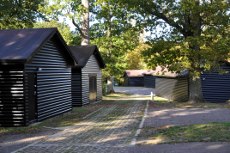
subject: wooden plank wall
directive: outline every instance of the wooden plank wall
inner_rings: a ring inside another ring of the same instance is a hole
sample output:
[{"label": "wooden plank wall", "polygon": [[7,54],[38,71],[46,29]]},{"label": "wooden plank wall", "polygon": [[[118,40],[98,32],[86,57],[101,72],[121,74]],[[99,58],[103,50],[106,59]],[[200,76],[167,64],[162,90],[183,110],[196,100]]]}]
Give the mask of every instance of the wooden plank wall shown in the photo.
[{"label": "wooden plank wall", "polygon": [[5,66],[1,66],[0,69],[0,126],[21,126],[25,125],[25,113],[24,92],[24,84],[23,86],[24,78],[24,74],[23,69],[17,69],[17,66],[9,67]]},{"label": "wooden plank wall", "polygon": [[229,100],[230,100],[230,66],[226,65],[224,65],[223,64],[222,69],[226,71],[228,73],[222,74],[215,72],[205,73],[201,75],[202,89],[204,99],[208,102],[214,102],[218,103],[225,102]]},{"label": "wooden plank wall", "polygon": [[[71,82],[71,69],[69,68],[67,63],[63,56],[62,51],[54,41],[50,40],[44,45],[41,49],[33,58],[30,63],[26,64],[26,73],[36,73],[37,77],[37,120],[40,121],[47,118],[72,110]],[[26,99],[26,103],[29,103],[29,97],[25,97]]]},{"label": "wooden plank wall", "polygon": [[89,104],[89,75],[91,75],[93,74],[97,76],[97,101],[101,100],[102,98],[102,73],[100,68],[94,55],[92,55],[89,59],[87,63],[84,68],[82,68],[82,105]]},{"label": "wooden plank wall", "polygon": [[155,92],[156,96],[162,97],[170,100],[171,101],[187,101],[188,99],[188,78],[165,78],[157,77],[155,81],[156,81],[156,85]]}]

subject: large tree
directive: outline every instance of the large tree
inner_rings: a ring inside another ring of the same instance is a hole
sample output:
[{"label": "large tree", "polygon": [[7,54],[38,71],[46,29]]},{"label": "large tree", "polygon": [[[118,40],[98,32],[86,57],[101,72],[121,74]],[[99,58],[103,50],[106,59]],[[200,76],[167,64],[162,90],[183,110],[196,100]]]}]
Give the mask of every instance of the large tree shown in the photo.
[{"label": "large tree", "polygon": [[56,21],[52,20],[50,21],[48,21],[44,22],[46,21],[37,22],[34,24],[34,28],[58,28],[59,31],[67,44],[68,45],[80,45],[81,43],[81,39],[75,32],[71,31],[69,26],[65,23],[60,23]]},{"label": "large tree", "polygon": [[89,45],[90,43],[90,37],[89,33],[90,27],[89,28],[90,16],[90,8],[94,1],[84,0],[55,0],[49,1],[51,0],[45,0],[46,4],[44,8],[43,6],[40,10],[46,15],[46,20],[50,21],[51,20],[58,20],[62,19],[64,23],[65,22],[72,22],[72,23],[75,27],[76,31],[77,31],[81,38],[81,45]]},{"label": "large tree", "polygon": [[148,50],[145,54],[148,65],[154,67],[157,65],[162,65],[173,71],[179,71],[185,69],[189,70],[190,74],[190,83],[189,87],[190,95],[190,101],[196,102],[203,101],[200,76],[204,72],[218,66],[218,62],[228,58],[230,43],[229,37],[230,31],[230,20],[229,13],[230,15],[229,1],[225,0],[172,0],[168,1],[162,0],[132,0],[122,1],[120,2],[136,15],[136,20],[138,20],[140,24],[145,25],[146,29],[148,30],[157,32],[156,36],[152,36],[150,45],[152,45],[152,49]]},{"label": "large tree", "polygon": [[39,13],[39,7],[42,6],[43,6],[43,0],[1,0],[0,7],[0,29],[12,29],[25,28],[32,27],[36,19],[42,17],[41,13]]},{"label": "large tree", "polygon": [[93,21],[95,22],[91,27],[91,34],[92,42],[98,45],[104,59],[106,63],[106,68],[107,69],[103,70],[104,77],[108,78],[111,76],[115,76],[115,78],[118,82],[122,82],[122,76],[127,66],[126,54],[131,51],[137,46],[139,41],[138,38],[138,28],[132,26],[131,19],[131,14],[127,10],[127,9],[122,7],[121,3],[117,0],[97,0],[94,4],[92,11],[95,20]]}]

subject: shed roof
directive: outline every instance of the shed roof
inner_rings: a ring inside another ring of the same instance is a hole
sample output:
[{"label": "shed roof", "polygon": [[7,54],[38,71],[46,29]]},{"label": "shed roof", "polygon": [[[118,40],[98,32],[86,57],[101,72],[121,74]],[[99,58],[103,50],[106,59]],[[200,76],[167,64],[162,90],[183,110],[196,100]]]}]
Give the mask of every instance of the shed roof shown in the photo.
[{"label": "shed roof", "polygon": [[[55,37],[60,41],[60,44],[67,50],[63,53],[72,59],[69,48],[68,48],[59,32],[58,32],[57,28],[41,28],[39,29],[27,29],[7,30],[0,30],[0,63],[5,64],[19,63],[23,64],[32,58],[32,57],[36,51],[40,49],[44,43],[50,39],[50,38]],[[74,63],[73,60],[72,63]]]},{"label": "shed roof", "polygon": [[125,71],[125,75],[127,75],[129,77],[143,77],[145,75],[151,75],[161,77],[167,77],[171,78],[182,77],[186,77],[188,75],[188,71],[186,71],[186,70],[179,73],[169,71],[167,68],[164,68],[160,66],[157,66],[155,70],[127,70]]},{"label": "shed roof", "polygon": [[81,68],[85,66],[86,65],[88,61],[91,56],[91,55],[95,55],[96,58],[100,67],[101,68],[105,68],[105,64],[96,45],[88,45],[86,46],[69,46],[71,52],[77,64],[77,67],[81,67]]},{"label": "shed roof", "polygon": [[186,70],[179,72],[178,73],[170,71],[166,68],[160,67],[162,66],[157,66],[152,75],[160,77],[167,77],[171,78],[184,77],[188,76],[188,71]]},{"label": "shed roof", "polygon": [[142,77],[146,74],[151,74],[155,72],[152,70],[126,70],[125,72],[125,76],[126,75],[129,77]]}]

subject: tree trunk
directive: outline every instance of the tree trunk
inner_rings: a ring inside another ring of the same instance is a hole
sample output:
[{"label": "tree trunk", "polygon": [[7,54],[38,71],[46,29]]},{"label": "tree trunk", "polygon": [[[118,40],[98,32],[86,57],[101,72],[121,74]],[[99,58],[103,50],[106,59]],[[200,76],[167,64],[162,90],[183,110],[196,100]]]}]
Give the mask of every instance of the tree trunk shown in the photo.
[{"label": "tree trunk", "polygon": [[202,102],[204,101],[203,98],[202,89],[201,82],[201,78],[199,77],[194,78],[194,77],[190,75],[189,80],[189,102],[198,103],[198,102]]},{"label": "tree trunk", "polygon": [[115,92],[113,87],[114,85],[114,77],[113,76],[108,79],[107,80],[107,92],[106,90],[107,94],[112,93],[114,93]]},{"label": "tree trunk", "polygon": [[81,2],[85,9],[83,15],[83,19],[82,28],[81,30],[83,34],[82,38],[81,45],[88,45],[90,44],[90,40],[89,27],[89,0],[81,0]]}]

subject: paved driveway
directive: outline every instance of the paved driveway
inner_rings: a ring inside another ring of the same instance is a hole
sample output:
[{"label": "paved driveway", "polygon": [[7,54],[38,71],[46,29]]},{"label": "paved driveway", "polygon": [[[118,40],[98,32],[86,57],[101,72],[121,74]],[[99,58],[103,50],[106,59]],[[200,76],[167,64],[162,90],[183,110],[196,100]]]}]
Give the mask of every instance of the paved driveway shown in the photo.
[{"label": "paved driveway", "polygon": [[108,107],[105,107],[99,110],[94,114],[91,115],[84,120],[80,122],[75,124],[74,126],[65,128],[62,132],[58,132],[58,133],[51,136],[42,141],[38,141],[16,151],[18,153],[73,153],[71,152],[78,153],[125,153],[129,147],[132,140],[135,135],[136,130],[139,125],[141,119],[143,114],[142,113],[146,105],[146,101],[123,101],[125,102],[118,101],[116,105],[116,101],[114,104],[108,104]]},{"label": "paved driveway", "polygon": [[130,94],[143,95],[151,95],[151,91],[154,95],[155,91],[154,88],[137,87],[127,87],[115,86],[114,88],[115,92]]},{"label": "paved driveway", "polygon": [[194,124],[203,124],[213,122],[230,122],[230,109],[222,108],[214,108],[210,109],[198,108],[158,108],[150,107],[148,111],[148,115],[145,121],[144,127],[153,127],[158,128],[156,127],[171,126],[189,125]]},{"label": "paved driveway", "polygon": [[230,110],[217,108],[215,109],[189,108],[177,108],[157,107],[151,102],[148,103],[147,100],[143,100],[143,95],[139,96],[136,94],[149,94],[154,89],[136,88],[124,88],[115,88],[116,91],[122,91],[126,93],[135,93],[135,96],[126,96],[122,98],[116,95],[110,96],[117,100],[112,102],[109,100],[107,104],[92,114],[84,118],[84,120],[75,124],[76,125],[70,127],[60,128],[61,131],[53,135],[47,137],[42,140],[37,141],[20,149],[15,151],[18,153],[69,153],[186,153],[230,153],[230,143],[226,142],[212,142],[206,143],[202,142],[170,144],[144,145],[139,145],[139,137],[143,138],[141,130],[144,128],[153,127],[159,127],[169,125],[185,125],[201,123],[218,122],[230,122]]}]

